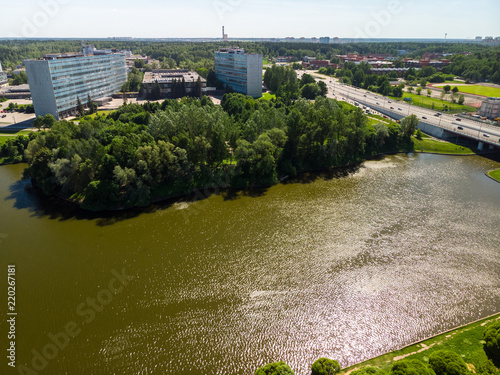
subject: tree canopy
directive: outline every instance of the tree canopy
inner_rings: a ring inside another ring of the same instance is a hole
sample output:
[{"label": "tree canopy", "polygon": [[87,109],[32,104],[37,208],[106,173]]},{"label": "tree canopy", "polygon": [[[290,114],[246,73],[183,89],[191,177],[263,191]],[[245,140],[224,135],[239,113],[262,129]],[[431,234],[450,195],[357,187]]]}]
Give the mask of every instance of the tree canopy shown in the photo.
[{"label": "tree canopy", "polygon": [[292,369],[284,362],[277,362],[269,364],[268,364],[256,370],[255,375],[294,375],[294,373]]}]

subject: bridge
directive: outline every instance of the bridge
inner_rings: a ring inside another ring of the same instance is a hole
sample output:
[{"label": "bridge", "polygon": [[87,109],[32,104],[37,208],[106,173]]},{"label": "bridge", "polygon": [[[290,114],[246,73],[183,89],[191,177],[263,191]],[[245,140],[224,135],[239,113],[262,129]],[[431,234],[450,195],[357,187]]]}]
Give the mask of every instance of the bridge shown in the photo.
[{"label": "bridge", "polygon": [[[456,117],[458,115],[443,114],[439,114],[434,110],[415,106],[407,102],[398,102],[384,96],[367,91],[363,89],[351,87],[338,82],[335,79],[322,76],[313,75],[317,79],[322,79],[327,84],[328,90],[328,97],[353,104],[356,102],[391,118],[399,120],[411,114],[415,114],[419,120],[418,128],[424,132],[440,139],[450,139],[459,136],[477,141],[479,150],[500,148],[500,127],[488,124],[469,118]],[[305,72],[299,72],[299,76]]]}]

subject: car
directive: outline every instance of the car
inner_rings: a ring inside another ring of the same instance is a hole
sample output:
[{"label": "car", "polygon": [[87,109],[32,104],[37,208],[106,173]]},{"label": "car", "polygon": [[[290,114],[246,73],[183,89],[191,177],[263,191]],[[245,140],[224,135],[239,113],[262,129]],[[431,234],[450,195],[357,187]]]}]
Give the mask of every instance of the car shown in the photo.
[{"label": "car", "polygon": [[345,100],[344,96],[343,98],[342,96],[342,100]]},{"label": "car", "polygon": [[6,116],[7,115],[2,115],[2,118],[5,118]]},{"label": "car", "polygon": [[393,110],[394,108],[395,107],[391,107],[389,108]]},{"label": "car", "polygon": [[434,114],[434,116],[439,117],[439,114]]},{"label": "car", "polygon": [[463,127],[462,126],[458,126],[457,129],[459,130],[463,130]]},{"label": "car", "polygon": [[367,95],[364,95],[364,97],[367,97]]},{"label": "car", "polygon": [[399,111],[402,111],[402,108],[398,108]]},{"label": "car", "polygon": [[390,101],[388,101],[388,103],[393,103]]},{"label": "car", "polygon": [[427,117],[426,116],[422,116],[422,119],[427,119]]},{"label": "car", "polygon": [[456,118],[456,121],[461,121],[463,119],[459,118]]},{"label": "car", "polygon": [[380,105],[380,103],[378,102],[375,103],[378,105]]},{"label": "car", "polygon": [[441,116],[443,114],[439,112],[437,113],[436,114],[436,115]]},{"label": "car", "polygon": [[490,135],[485,133],[483,135],[484,137],[488,137],[489,139]]}]

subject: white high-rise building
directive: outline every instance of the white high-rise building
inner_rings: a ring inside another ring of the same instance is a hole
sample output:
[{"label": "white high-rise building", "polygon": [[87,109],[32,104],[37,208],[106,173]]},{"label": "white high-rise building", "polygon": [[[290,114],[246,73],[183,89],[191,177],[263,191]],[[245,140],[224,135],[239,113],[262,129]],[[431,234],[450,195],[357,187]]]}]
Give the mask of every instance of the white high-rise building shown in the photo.
[{"label": "white high-rise building", "polygon": [[262,97],[262,80],[263,56],[259,54],[251,54],[245,53],[244,49],[234,47],[229,48],[225,48],[215,51],[215,72],[218,79],[226,86],[237,92],[257,98]]},{"label": "white high-rise building", "polygon": [[3,85],[7,83],[8,81],[7,75],[3,72],[1,62],[0,63],[0,85]]},{"label": "white high-rise building", "polygon": [[104,54],[85,56],[81,53],[71,54],[45,55],[43,60],[24,60],[36,115],[41,116],[51,113],[57,119],[76,114],[79,99],[84,106],[88,101],[89,96],[92,101],[108,97],[119,91],[127,79],[125,56],[121,54]]}]

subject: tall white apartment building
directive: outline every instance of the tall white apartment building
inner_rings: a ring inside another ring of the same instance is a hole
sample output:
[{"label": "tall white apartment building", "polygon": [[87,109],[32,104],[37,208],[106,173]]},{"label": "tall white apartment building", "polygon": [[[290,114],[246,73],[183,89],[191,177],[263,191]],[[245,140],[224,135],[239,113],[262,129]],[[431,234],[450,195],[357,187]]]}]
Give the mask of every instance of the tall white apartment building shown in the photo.
[{"label": "tall white apartment building", "polygon": [[28,60],[24,61],[36,115],[41,116],[51,113],[57,119],[76,114],[78,100],[85,105],[89,97],[92,101],[107,97],[119,91],[127,79],[127,74],[124,54],[104,54],[85,56],[79,52],[71,54],[63,54],[45,55],[43,59],[37,60]]},{"label": "tall white apartment building", "polygon": [[216,77],[228,87],[237,92],[257,98],[262,97],[262,80],[263,56],[259,54],[246,54],[244,49],[235,47],[223,48],[215,52],[215,69]]},{"label": "tall white apartment building", "polygon": [[0,62],[0,85],[3,85],[7,83],[8,82],[7,75],[3,72],[2,67]]}]

